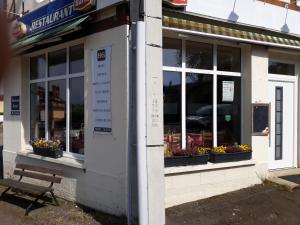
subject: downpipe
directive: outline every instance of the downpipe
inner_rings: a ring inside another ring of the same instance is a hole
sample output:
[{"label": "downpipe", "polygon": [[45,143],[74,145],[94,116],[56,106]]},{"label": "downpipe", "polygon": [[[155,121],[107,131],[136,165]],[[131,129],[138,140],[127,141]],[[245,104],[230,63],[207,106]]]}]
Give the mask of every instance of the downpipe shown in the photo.
[{"label": "downpipe", "polygon": [[149,225],[148,195],[148,176],[147,165],[146,132],[146,42],[145,21],[137,21],[137,34],[136,57],[136,100],[137,120],[136,124],[137,138],[137,170],[138,200],[138,207],[139,225]]}]

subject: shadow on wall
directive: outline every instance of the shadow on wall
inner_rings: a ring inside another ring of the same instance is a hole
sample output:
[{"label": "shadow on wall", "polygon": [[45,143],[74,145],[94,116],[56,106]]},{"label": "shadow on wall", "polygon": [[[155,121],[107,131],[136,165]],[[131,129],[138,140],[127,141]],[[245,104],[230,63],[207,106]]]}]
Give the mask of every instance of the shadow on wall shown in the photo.
[{"label": "shadow on wall", "polygon": [[235,0],[234,3],[233,8],[231,12],[228,17],[228,20],[235,22],[237,22],[239,18],[239,15],[235,12],[236,2],[238,0]]}]

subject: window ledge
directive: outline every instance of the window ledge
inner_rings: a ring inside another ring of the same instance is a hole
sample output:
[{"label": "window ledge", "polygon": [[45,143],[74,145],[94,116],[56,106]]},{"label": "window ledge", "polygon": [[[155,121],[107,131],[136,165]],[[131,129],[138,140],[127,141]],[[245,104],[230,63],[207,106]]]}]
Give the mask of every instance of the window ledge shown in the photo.
[{"label": "window ledge", "polygon": [[48,157],[37,155],[30,151],[21,151],[23,152],[18,152],[17,155],[30,158],[36,159],[48,162],[59,164],[67,166],[76,168],[85,170],[84,165],[84,161],[82,160],[74,159],[66,157],[62,157],[57,159]]},{"label": "window ledge", "polygon": [[164,170],[166,176],[174,174],[179,174],[195,172],[200,171],[219,170],[224,169],[228,169],[238,167],[254,166],[256,164],[255,161],[256,160],[246,160],[244,161],[235,162],[219,163],[212,163],[208,162],[208,164],[202,165],[185,166],[169,167]]}]

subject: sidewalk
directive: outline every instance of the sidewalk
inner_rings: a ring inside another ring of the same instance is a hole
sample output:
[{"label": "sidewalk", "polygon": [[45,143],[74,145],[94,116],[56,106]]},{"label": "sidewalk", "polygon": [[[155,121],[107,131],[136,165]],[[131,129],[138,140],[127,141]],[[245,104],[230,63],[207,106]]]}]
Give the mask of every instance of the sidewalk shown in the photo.
[{"label": "sidewalk", "polygon": [[295,189],[292,193],[282,188],[269,185],[259,185],[254,187],[234,192],[228,194],[194,202],[167,209],[166,214],[167,225],[300,225],[300,189]]},{"label": "sidewalk", "polygon": [[[77,205],[71,202],[66,201],[59,199],[60,207],[55,206],[48,202],[44,205],[40,204],[30,212],[28,216],[24,216],[25,209],[30,203],[30,198],[26,196],[22,196],[20,197],[8,194],[4,196],[0,203],[0,225],[68,225],[121,225],[126,224],[126,219],[119,218],[97,212]],[[0,186],[1,193],[4,189]]]}]

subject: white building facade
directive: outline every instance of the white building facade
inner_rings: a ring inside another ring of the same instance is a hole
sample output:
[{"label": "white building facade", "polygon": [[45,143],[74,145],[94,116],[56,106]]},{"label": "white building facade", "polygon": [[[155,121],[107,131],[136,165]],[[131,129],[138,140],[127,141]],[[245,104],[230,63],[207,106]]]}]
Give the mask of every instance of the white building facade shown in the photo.
[{"label": "white building facade", "polygon": [[[297,24],[300,14],[296,1],[207,1],[196,1],[190,0],[181,12],[165,9],[163,20],[164,42],[164,99],[168,99],[164,106],[164,118],[165,146],[172,146],[181,145],[184,149],[196,144],[212,147],[246,144],[252,146],[252,159],[237,162],[211,163],[204,165],[172,167],[165,169],[166,195],[166,203],[167,207],[236,190],[260,183],[267,178],[269,170],[294,168],[299,166],[298,129],[298,98],[299,46],[289,43],[289,41],[298,41],[300,33]],[[264,120],[263,114],[255,114],[255,108],[269,105],[268,119]],[[261,133],[256,133],[256,124],[262,124]],[[230,92],[226,89],[229,82],[234,91]],[[173,112],[177,105],[177,113]]]},{"label": "white building facade", "polygon": [[[157,0],[154,5],[152,1],[145,1],[141,15],[146,24],[144,34],[145,74],[145,116],[139,125],[146,128],[145,142],[148,220],[148,224],[164,224],[164,209],[173,206],[259,184],[268,177],[269,170],[299,167],[298,75],[300,71],[300,31],[297,22],[300,18],[300,8],[295,1],[255,0],[213,0],[209,1],[189,0]],[[12,67],[4,81],[4,148],[3,152],[5,177],[12,176],[15,164],[20,162],[63,169],[65,174],[62,184],[56,187],[58,196],[116,215],[136,215],[137,189],[136,149],[135,120],[136,79],[132,75],[132,52],[136,47],[131,45],[130,4],[126,1],[83,1],[79,4],[72,0],[38,2],[32,1],[15,1],[16,16],[12,22],[12,46],[15,52]],[[60,139],[64,152],[64,157],[57,159],[34,154],[30,141],[37,138]],[[192,155],[178,162],[176,157],[195,149],[215,149],[222,146],[232,150],[221,163],[207,155],[199,161]],[[240,145],[251,146],[252,151],[241,157],[233,151]],[[16,102],[19,107],[13,108],[11,102]],[[164,162],[164,149],[167,154]]]}]

